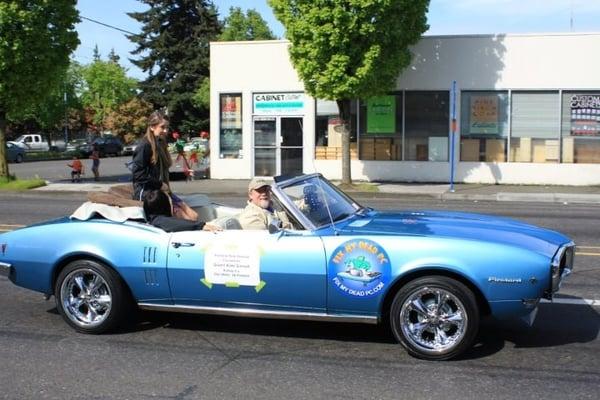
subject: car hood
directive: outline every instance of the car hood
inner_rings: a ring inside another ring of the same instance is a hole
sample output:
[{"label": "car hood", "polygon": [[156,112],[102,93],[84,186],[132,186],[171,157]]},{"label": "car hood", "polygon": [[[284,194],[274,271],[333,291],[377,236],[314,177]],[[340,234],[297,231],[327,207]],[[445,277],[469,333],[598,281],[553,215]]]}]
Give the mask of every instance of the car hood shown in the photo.
[{"label": "car hood", "polygon": [[378,212],[374,211],[361,216],[357,216],[349,221],[341,230],[349,233],[362,235],[383,234],[444,237],[478,241],[483,241],[513,245],[537,252],[552,257],[560,245],[569,242],[569,238],[557,232],[506,218],[471,213],[457,212],[422,211],[394,212]]}]

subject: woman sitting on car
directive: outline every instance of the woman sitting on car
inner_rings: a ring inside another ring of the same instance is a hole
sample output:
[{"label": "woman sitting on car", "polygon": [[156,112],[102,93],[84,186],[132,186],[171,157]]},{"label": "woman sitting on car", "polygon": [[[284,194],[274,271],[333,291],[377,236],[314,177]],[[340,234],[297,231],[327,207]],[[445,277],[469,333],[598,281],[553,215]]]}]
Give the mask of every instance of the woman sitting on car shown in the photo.
[{"label": "woman sitting on car", "polygon": [[155,190],[162,190],[168,193],[172,198],[174,206],[173,215],[178,218],[187,219],[192,221],[196,221],[198,217],[197,213],[184,202],[171,192],[169,182],[169,169],[172,163],[171,157],[167,148],[167,141],[166,137],[168,128],[168,118],[160,111],[155,111],[149,116],[146,133],[139,146],[135,149],[131,166],[132,173],[133,189],[134,190],[133,199],[143,201],[148,191]]}]

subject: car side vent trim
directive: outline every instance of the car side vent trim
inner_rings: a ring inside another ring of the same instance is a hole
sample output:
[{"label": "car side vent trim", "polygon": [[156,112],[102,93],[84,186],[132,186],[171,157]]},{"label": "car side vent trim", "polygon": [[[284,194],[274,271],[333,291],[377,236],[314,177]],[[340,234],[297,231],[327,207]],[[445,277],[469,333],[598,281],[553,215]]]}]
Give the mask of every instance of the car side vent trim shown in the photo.
[{"label": "car side vent trim", "polygon": [[157,277],[157,271],[154,269],[144,269],[144,273],[145,281],[146,285],[151,286],[159,286],[158,280]]},{"label": "car side vent trim", "polygon": [[156,263],[156,259],[157,247],[144,247],[143,262],[144,263]]}]

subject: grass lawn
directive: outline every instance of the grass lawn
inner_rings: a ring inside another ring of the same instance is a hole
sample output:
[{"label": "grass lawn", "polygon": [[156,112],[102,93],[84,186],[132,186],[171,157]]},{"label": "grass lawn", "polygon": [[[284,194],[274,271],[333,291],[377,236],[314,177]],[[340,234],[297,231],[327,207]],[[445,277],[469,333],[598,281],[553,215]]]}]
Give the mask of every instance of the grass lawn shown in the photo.
[{"label": "grass lawn", "polygon": [[37,178],[38,179],[19,179],[9,178],[8,180],[5,178],[0,178],[0,190],[23,191],[43,186],[47,185],[46,184],[45,180]]},{"label": "grass lawn", "polygon": [[375,193],[379,192],[378,185],[374,183],[366,182],[359,182],[357,183],[353,183],[349,185],[338,183],[337,186],[344,191],[353,192],[366,192]]}]

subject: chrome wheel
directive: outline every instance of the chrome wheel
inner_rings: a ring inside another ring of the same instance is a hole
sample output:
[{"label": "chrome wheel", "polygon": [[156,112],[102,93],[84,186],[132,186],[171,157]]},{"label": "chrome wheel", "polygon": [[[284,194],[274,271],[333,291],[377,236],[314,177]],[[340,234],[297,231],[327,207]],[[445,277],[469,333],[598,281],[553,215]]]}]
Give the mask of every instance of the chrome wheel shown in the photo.
[{"label": "chrome wheel", "polygon": [[439,288],[422,287],[410,294],[402,305],[400,315],[400,325],[405,338],[424,352],[445,352],[450,350],[463,340],[468,324],[468,318],[465,307],[459,299],[449,291]]},{"label": "chrome wheel", "polygon": [[109,317],[113,302],[111,290],[105,279],[95,270],[88,268],[80,268],[72,271],[63,279],[60,288],[60,299],[63,311],[68,318],[76,325],[83,328],[92,328],[101,324]]}]

